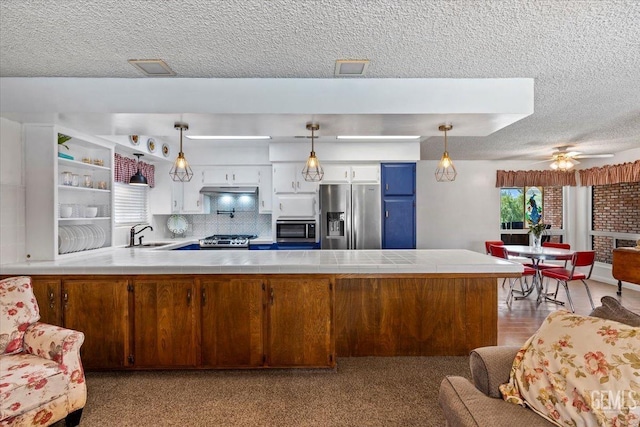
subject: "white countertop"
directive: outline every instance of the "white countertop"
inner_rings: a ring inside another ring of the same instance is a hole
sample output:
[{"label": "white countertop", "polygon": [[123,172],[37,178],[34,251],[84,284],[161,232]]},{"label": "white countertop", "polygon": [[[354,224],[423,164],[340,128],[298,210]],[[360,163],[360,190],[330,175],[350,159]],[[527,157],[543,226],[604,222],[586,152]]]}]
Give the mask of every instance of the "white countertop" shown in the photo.
[{"label": "white countertop", "polygon": [[467,250],[287,250],[264,251],[236,250],[178,251],[145,248],[124,248],[120,247],[79,253],[75,256],[67,256],[54,261],[34,261],[1,265],[0,274],[7,275],[49,274],[64,275],[89,274],[239,274],[344,273],[379,274],[418,273],[522,273],[523,265]]}]

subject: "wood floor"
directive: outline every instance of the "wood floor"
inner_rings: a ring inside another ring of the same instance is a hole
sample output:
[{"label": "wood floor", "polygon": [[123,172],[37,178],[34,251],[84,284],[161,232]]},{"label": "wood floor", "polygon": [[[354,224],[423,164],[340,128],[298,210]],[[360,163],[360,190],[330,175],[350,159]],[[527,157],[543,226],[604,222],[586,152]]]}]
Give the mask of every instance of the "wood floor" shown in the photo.
[{"label": "wood floor", "polygon": [[[498,345],[522,345],[539,327],[549,313],[565,307],[549,302],[544,302],[539,305],[536,304],[535,296],[531,295],[525,299],[512,301],[510,308],[505,302],[509,287],[508,281],[502,288],[502,280],[498,280]],[[587,280],[596,307],[601,305],[600,298],[604,296],[611,296],[619,300],[623,305],[636,313],[640,313],[640,286],[635,290],[623,288],[621,297],[616,295],[617,287],[597,281]],[[584,285],[580,281],[569,283],[569,288],[574,305],[576,313],[586,315],[592,312]],[[569,311],[566,294],[562,286],[558,293],[558,300],[564,301]],[[556,289],[554,284],[551,289]],[[520,286],[516,283],[516,289]]]}]

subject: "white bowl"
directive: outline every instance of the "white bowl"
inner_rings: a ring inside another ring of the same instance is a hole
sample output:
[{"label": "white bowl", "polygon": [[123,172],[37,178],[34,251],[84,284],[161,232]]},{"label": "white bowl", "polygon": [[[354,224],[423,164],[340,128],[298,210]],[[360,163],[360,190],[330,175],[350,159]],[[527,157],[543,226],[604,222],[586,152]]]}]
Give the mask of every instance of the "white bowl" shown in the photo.
[{"label": "white bowl", "polygon": [[91,206],[85,208],[85,217],[89,218],[96,217],[98,209],[97,207],[91,207]]},{"label": "white bowl", "polygon": [[73,210],[71,206],[62,206],[61,205],[59,214],[61,218],[70,218],[72,215]]}]

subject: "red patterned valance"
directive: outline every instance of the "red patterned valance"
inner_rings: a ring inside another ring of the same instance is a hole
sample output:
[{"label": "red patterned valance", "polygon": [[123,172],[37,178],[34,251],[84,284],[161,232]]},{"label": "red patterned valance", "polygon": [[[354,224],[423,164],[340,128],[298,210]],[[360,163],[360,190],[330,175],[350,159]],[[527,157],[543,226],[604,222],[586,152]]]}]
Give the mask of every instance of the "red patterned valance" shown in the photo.
[{"label": "red patterned valance", "polygon": [[153,188],[155,184],[154,178],[155,166],[141,161],[139,162],[135,159],[127,158],[115,153],[114,158],[114,180],[117,182],[126,183],[128,184],[131,177],[137,173],[139,163],[141,173],[147,180],[149,187]]},{"label": "red patterned valance", "polygon": [[608,165],[601,167],[595,167],[579,171],[580,179],[580,184],[583,186],[604,185],[633,182],[640,182],[640,159],[632,163],[628,163],[613,165]]},{"label": "red patterned valance", "polygon": [[500,188],[513,187],[538,186],[577,186],[575,172],[572,171],[568,172],[548,170],[514,171],[497,170],[496,187]]}]

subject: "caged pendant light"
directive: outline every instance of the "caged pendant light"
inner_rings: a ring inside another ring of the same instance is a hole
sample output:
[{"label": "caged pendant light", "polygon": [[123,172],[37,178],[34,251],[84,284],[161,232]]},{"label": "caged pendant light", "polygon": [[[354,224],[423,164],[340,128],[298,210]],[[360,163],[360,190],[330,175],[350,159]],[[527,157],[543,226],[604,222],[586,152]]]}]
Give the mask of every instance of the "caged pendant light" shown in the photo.
[{"label": "caged pendant light", "polygon": [[444,152],[438,164],[438,166],[435,172],[436,181],[441,182],[449,182],[454,181],[457,175],[457,172],[449,155],[447,149],[447,131],[451,130],[453,126],[449,124],[444,125],[440,125],[438,129],[444,132]]},{"label": "caged pendant light", "polygon": [[178,156],[175,161],[169,173],[172,180],[179,182],[189,182],[193,176],[193,172],[188,163],[184,155],[183,150],[183,131],[188,130],[189,128],[188,124],[176,122],[174,125],[174,129],[180,130],[180,146]]},{"label": "caged pendant light", "polygon": [[141,173],[140,166],[140,157],[144,155],[145,154],[139,153],[134,153],[134,157],[135,156],[138,158],[137,163],[137,173],[130,177],[129,185],[143,186],[148,186],[148,182],[145,176]]},{"label": "caged pendant light", "polygon": [[311,131],[311,143],[312,145],[310,155],[302,172],[305,181],[313,182],[317,182],[322,180],[324,173],[323,169],[318,160],[315,154],[314,147],[314,140],[315,136],[314,132],[319,130],[319,124],[307,123],[306,128]]}]

